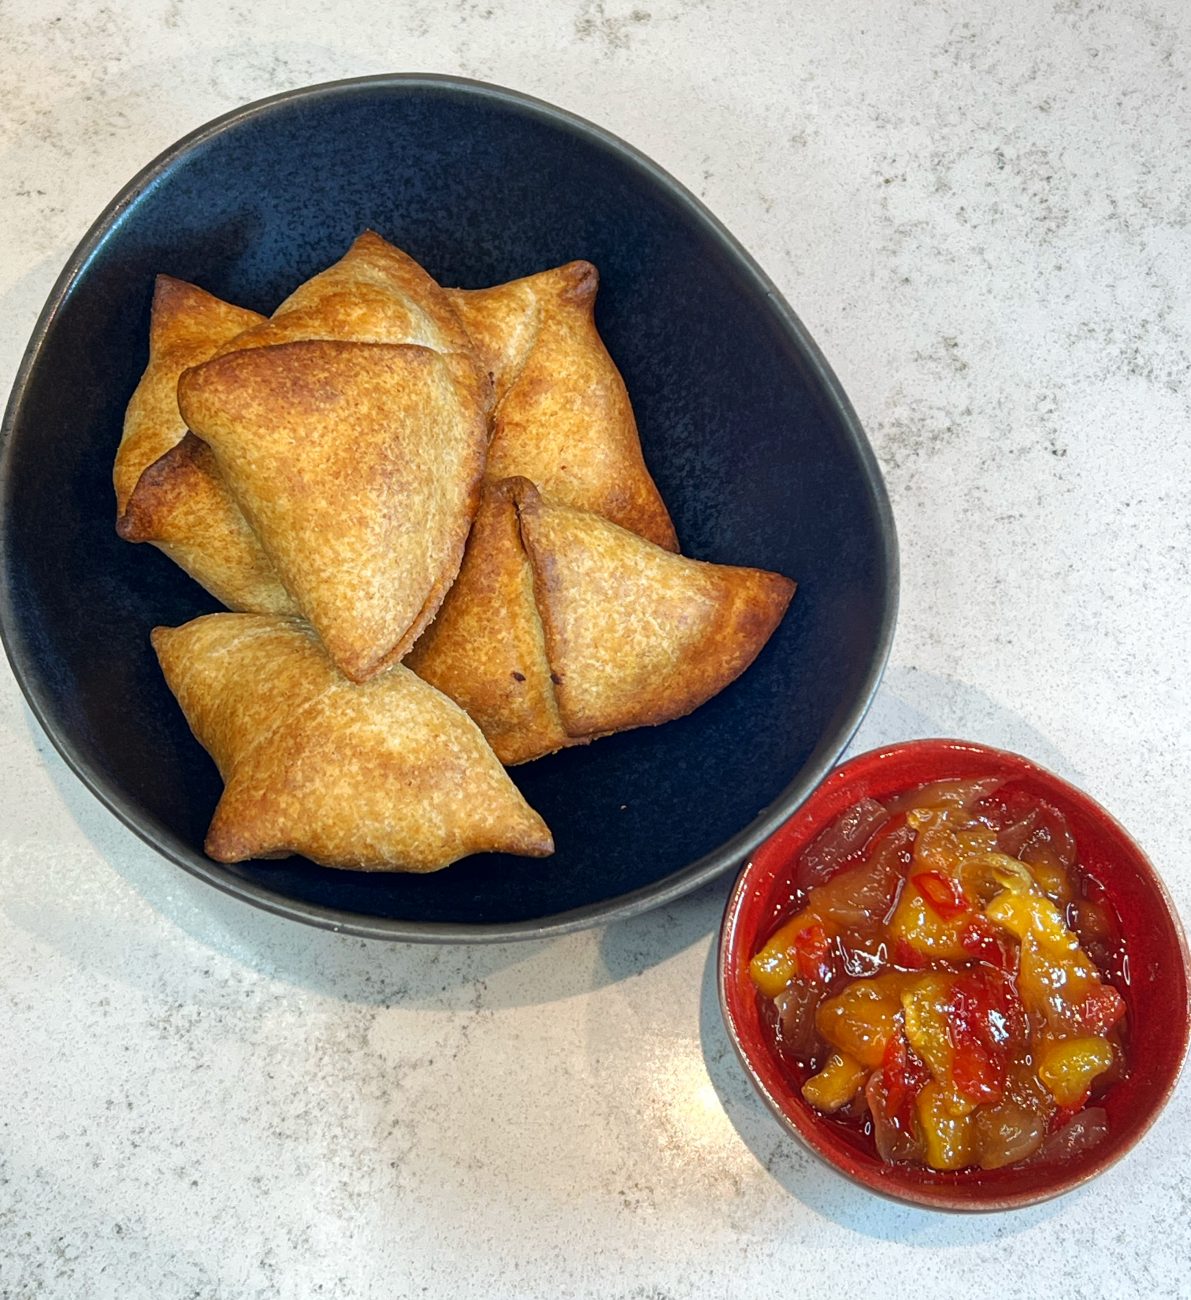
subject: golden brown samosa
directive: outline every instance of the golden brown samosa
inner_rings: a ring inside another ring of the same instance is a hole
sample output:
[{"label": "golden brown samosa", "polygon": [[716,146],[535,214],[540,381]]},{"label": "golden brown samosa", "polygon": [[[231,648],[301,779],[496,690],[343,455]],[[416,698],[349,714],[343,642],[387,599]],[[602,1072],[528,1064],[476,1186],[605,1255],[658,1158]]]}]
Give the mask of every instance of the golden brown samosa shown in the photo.
[{"label": "golden brown samosa", "polygon": [[414,645],[405,662],[415,672],[457,702],[477,722],[500,760],[508,766],[533,759],[573,743],[559,717],[533,585],[533,573],[522,541],[517,505],[524,479],[485,485],[459,574],[435,620]]},{"label": "golden brown samosa", "polygon": [[151,313],[148,365],[128,405],[112,476],[117,500],[117,532],[129,541],[152,541],[224,603],[259,612],[293,613],[295,608],[239,511],[222,509],[222,488],[212,494],[204,473],[183,472],[161,488],[156,461],[182,440],[187,431],[177,404],[177,382],[182,371],[205,361],[235,336],[264,320],[258,313],[229,304],[186,282],[162,275],[156,281]]},{"label": "golden brown samosa", "polygon": [[449,297],[496,382],[496,401],[487,477],[492,483],[511,476],[524,476],[554,501],[598,513],[669,550],[679,549],[673,524],[645,464],[632,407],[620,373],[606,350],[593,320],[599,273],[589,262],[576,262],[484,290],[450,290]]},{"label": "golden brown samosa", "polygon": [[701,562],[670,553],[595,514],[549,503],[529,486],[520,491],[518,509],[522,539],[533,570],[535,591],[560,717],[571,737],[590,737],[639,726],[658,724],[687,714],[732,682],[750,665],[782,619],[796,586],[783,575],[758,569]]},{"label": "golden brown samosa", "polygon": [[459,387],[447,357],[420,346],[306,340],[232,352],[183,374],[177,396],[186,423],[210,448],[214,462],[286,587],[342,672],[360,682],[402,656],[434,615],[458,570],[478,497],[486,437],[484,411]]},{"label": "golden brown samosa", "polygon": [[[253,313],[242,329],[222,339],[215,355],[308,339],[423,345],[443,355],[463,407],[484,421],[491,401],[491,384],[472,344],[443,291],[415,261],[370,230],[359,237],[342,259],[297,288],[267,321]],[[156,462],[136,487],[127,514],[136,522],[124,531],[133,540],[169,539],[172,555],[185,556],[188,569],[230,608],[294,611],[296,604],[277,582],[283,600],[270,605],[261,602],[254,588],[209,580],[227,563],[225,556],[237,556],[240,567],[268,572],[271,566],[212,459],[195,438],[186,438]],[[468,420],[473,439],[478,423]]]},{"label": "golden brown samosa", "polygon": [[176,402],[177,380],[182,371],[211,358],[225,343],[266,318],[250,310],[227,303],[192,284],[166,275],[156,276],[150,319],[148,366],[128,404],[123,432],[112,472],[118,511],[121,515],[144,469],[178,442],[187,431]]},{"label": "golden brown samosa", "polygon": [[417,344],[440,353],[459,357],[484,401],[491,401],[489,381],[476,349],[446,293],[414,259],[370,229],[359,236],[342,259],[299,286],[268,319],[236,337],[223,351],[231,351],[310,339]]},{"label": "golden brown samosa", "polygon": [[310,628],[302,620],[243,614],[214,614],[175,628],[155,628],[151,638],[167,681],[196,736],[215,761],[225,785],[205,842],[208,855],[226,862],[299,853],[326,866],[371,870],[435,871],[472,852],[497,851],[544,857],[554,849],[548,828],[517,791],[472,721],[454,704],[399,664],[364,685],[349,682],[338,673]]},{"label": "golden brown samosa", "polygon": [[549,502],[525,479],[512,479],[487,487],[461,572],[437,619],[411,653],[409,666],[469,710],[504,763],[517,763],[615,731],[664,722],[690,712],[736,678],[752,662],[782,618],[796,587],[787,577],[761,570],[705,563],[673,554],[597,515]]}]

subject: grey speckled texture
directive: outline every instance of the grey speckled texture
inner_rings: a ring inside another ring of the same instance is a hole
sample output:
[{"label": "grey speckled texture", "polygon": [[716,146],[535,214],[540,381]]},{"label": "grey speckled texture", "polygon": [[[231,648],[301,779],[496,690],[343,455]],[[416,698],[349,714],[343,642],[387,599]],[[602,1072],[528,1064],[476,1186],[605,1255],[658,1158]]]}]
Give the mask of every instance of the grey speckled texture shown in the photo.
[{"label": "grey speckled texture", "polygon": [[[809,0],[799,5],[591,0],[542,6],[453,0],[400,4],[242,3],[6,3],[0,8],[0,372],[8,382],[52,278],[95,213],[136,168],[183,132],[237,103],[298,84],[374,71],[438,69],[493,80],[551,99],[624,135],[692,187],[762,261],[823,345],[874,437],[899,519],[905,573],[901,620],[890,672],[855,748],[917,734],[954,734],[1021,749],[1086,787],[1135,830],[1191,913],[1187,657],[1191,539],[1191,170],[1191,9],[1184,0]],[[387,947],[301,930],[202,891],[121,830],[48,753],[6,672],[0,691],[0,1296],[15,1297],[602,1296],[662,1300],[701,1296],[904,1294],[1033,1296],[1188,1295],[1191,1100],[1185,1083],[1155,1130],[1128,1161],[1079,1194],[1016,1216],[957,1221],[864,1197],[789,1146],[731,1062],[714,1001],[709,952],[727,883],[636,922],[551,943],[473,951]]]}]

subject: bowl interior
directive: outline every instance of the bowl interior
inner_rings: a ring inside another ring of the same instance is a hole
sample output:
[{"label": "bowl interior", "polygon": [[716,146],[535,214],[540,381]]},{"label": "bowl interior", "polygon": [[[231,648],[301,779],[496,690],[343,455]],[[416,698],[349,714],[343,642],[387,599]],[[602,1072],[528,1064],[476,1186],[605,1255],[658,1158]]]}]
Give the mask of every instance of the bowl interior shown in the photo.
[{"label": "bowl interior", "polygon": [[[507,92],[436,78],[392,78],[313,89],[245,110],[172,151],[119,201],[76,254],[76,267],[37,335],[9,410],[2,468],[4,635],[18,677],[56,745],[108,805],[173,859],[233,891],[386,921],[516,926],[664,888],[699,864],[723,869],[735,859],[723,846],[778,801],[775,818],[795,805],[782,790],[801,778],[799,797],[827,770],[858,723],[884,659],[894,604],[894,544],[882,488],[866,443],[790,313],[704,210],[647,163],[592,127]],[[202,837],[220,790],[215,768],[191,737],[149,651],[148,630],[216,609],[215,602],[152,547],[127,545],[115,537],[111,469],[125,405],[144,365],[153,275],[164,271],[266,313],[302,280],[338,258],[365,226],[403,246],[446,285],[483,286],[584,256],[601,270],[598,324],[633,396],[646,455],[689,556],[777,569],[800,582],[791,613],[745,677],[690,717],[660,728],[628,733],[517,769],[513,777],[554,830],[558,853],[545,862],[484,855],[430,877],[334,872],[295,859],[222,868],[201,856]]]},{"label": "bowl interior", "polygon": [[[776,834],[758,849],[739,878],[727,910],[721,942],[721,992],[729,1030],[751,1076],[772,1109],[823,1158],[871,1189],[918,1203],[946,1209],[1003,1209],[1031,1203],[1066,1191],[1107,1168],[1139,1139],[1161,1108],[1176,1082],[1187,1047],[1189,999],[1187,945],[1171,902],[1150,862],[1123,829],[1088,796],[1022,757],[968,742],[918,741],[859,756],[835,771]],[[863,797],[882,798],[932,779],[1002,775],[1055,805],[1068,817],[1077,842],[1080,865],[1104,886],[1121,919],[1129,958],[1130,985],[1123,990],[1129,1009],[1127,1048],[1132,1062],[1127,1077],[1108,1092],[1104,1101],[1111,1132],[1102,1144],[1061,1164],[944,1175],[907,1166],[888,1167],[835,1127],[824,1123],[803,1099],[776,1054],[761,1021],[758,996],[749,976],[748,963],[789,910],[792,874],[800,852],[835,817]]]}]

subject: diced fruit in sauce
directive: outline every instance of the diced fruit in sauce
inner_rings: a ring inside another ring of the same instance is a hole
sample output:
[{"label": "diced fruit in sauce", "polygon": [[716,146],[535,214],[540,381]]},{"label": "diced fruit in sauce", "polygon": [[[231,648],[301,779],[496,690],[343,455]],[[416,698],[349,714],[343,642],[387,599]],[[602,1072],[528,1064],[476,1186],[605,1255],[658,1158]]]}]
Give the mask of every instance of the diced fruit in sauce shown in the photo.
[{"label": "diced fruit in sauce", "polygon": [[972,1163],[976,1152],[976,1135],[971,1108],[964,1110],[963,1105],[938,1082],[927,1084],[919,1094],[916,1103],[917,1118],[924,1146],[925,1161],[931,1168],[942,1171],[960,1169]]},{"label": "diced fruit in sauce", "polygon": [[783,1049],[796,1058],[808,1060],[814,1056],[821,1041],[816,1026],[816,1011],[822,998],[822,988],[795,979],[774,999]]},{"label": "diced fruit in sauce", "polygon": [[805,891],[828,880],[852,857],[864,849],[873,833],[889,820],[889,813],[881,803],[870,799],[864,799],[851,807],[816,838],[800,857],[795,879],[798,888]]},{"label": "diced fruit in sauce", "polygon": [[961,936],[961,945],[969,956],[1005,971],[1014,971],[1018,964],[1018,951],[1016,945],[1008,941],[998,927],[981,914],[976,914],[969,919]]},{"label": "diced fruit in sauce", "polygon": [[892,907],[903,878],[912,833],[901,819],[897,824],[888,823],[873,836],[872,850],[863,861],[842,871],[830,881],[812,889],[808,895],[808,903],[825,922],[840,928],[861,928],[882,923]]},{"label": "diced fruit in sauce", "polygon": [[901,998],[905,1036],[909,1044],[928,1067],[934,1079],[945,1083],[950,1080],[953,1052],[948,1033],[948,1011],[954,980],[953,976],[941,973],[931,973],[920,977],[906,988]]},{"label": "diced fruit in sauce", "polygon": [[938,913],[912,876],[906,883],[889,925],[889,931],[895,943],[901,942],[911,951],[929,960],[958,961],[965,960],[970,956],[962,944],[969,917],[968,913],[963,912],[948,919]]},{"label": "diced fruit in sauce", "polygon": [[882,1060],[883,1098],[884,1108],[888,1116],[907,1132],[914,1130],[913,1107],[919,1093],[931,1077],[928,1067],[911,1048],[903,1029],[898,1029],[888,1040]]},{"label": "diced fruit in sauce", "polygon": [[991,901],[1006,889],[1031,890],[1036,883],[1029,869],[1018,860],[998,851],[990,850],[975,854],[960,863],[957,874],[961,886],[977,911],[981,914]]},{"label": "diced fruit in sauce", "polygon": [[823,1070],[809,1078],[802,1088],[803,1097],[817,1109],[825,1113],[831,1113],[841,1108],[851,1101],[864,1086],[870,1071],[857,1060],[837,1051],[830,1056]]},{"label": "diced fruit in sauce", "polygon": [[1038,1054],[1037,1070],[1039,1078],[1048,1088],[1060,1106],[1081,1106],[1086,1099],[1097,1076],[1107,1071],[1113,1064],[1112,1046],[1103,1037],[1081,1037],[1054,1041],[1044,1042]]},{"label": "diced fruit in sauce", "polygon": [[1032,937],[1026,939],[1021,946],[1018,985],[1027,1012],[1036,1030],[1060,1036],[1081,1032],[1083,1026],[1082,1009],[1087,999],[1101,986],[1095,967],[1078,953],[1059,955],[1041,945]]},{"label": "diced fruit in sauce", "polygon": [[1031,861],[1023,858],[1039,888],[1054,903],[1065,905],[1072,900],[1071,886],[1065,870],[1044,858]]},{"label": "diced fruit in sauce", "polygon": [[1002,1100],[1013,1051],[1025,1046],[1027,1034],[1025,1014],[1013,981],[1001,971],[978,967],[957,977],[953,986],[948,1021],[948,1034],[953,1050],[951,1074],[955,1088],[965,1099],[981,1104],[997,1104]]},{"label": "diced fruit in sauce", "polygon": [[947,1171],[1067,1158],[1102,1139],[1108,1128],[1104,1111],[1087,1103],[1125,1074],[1125,1001],[1104,972],[1124,968],[1120,924],[1097,883],[1079,871],[1075,840],[1061,812],[1012,784],[983,779],[940,781],[882,802],[863,800],[816,838],[797,867],[798,907],[753,959],[750,970],[759,994],[771,1001],[781,1053],[804,1072],[803,1097],[835,1124],[862,1125],[881,1159]]},{"label": "diced fruit in sauce", "polygon": [[917,787],[884,801],[890,813],[903,812],[909,809],[927,809],[950,808],[967,815],[983,800],[989,797],[1004,783],[1001,778],[990,777],[977,779],[946,779]]},{"label": "diced fruit in sauce", "polygon": [[1073,835],[1061,812],[1048,803],[1018,788],[1010,787],[1006,790],[992,792],[973,806],[982,822],[996,831],[999,851],[1032,865],[1043,864],[1049,867],[1058,867],[1063,874],[1062,883],[1069,886],[1070,879],[1067,874],[1076,864],[1076,848]]},{"label": "diced fruit in sauce", "polygon": [[806,931],[823,927],[816,914],[808,908],[789,920],[774,934],[766,945],[750,962],[750,973],[756,987],[766,996],[775,997],[783,991],[791,980],[800,974],[799,949],[805,947],[808,940],[799,938]]},{"label": "diced fruit in sauce", "polygon": [[873,1140],[880,1158],[888,1163],[903,1161],[922,1163],[924,1158],[922,1142],[918,1129],[914,1103],[917,1097],[917,1090],[897,1104],[887,1087],[884,1070],[877,1070],[870,1075],[864,1094],[871,1119]]},{"label": "diced fruit in sauce", "polygon": [[885,974],[849,983],[837,996],[826,999],[819,1007],[816,1017],[818,1032],[829,1044],[871,1068],[881,1065],[888,1040],[899,1028],[899,1013],[901,1009],[901,990],[906,978],[899,974]]},{"label": "diced fruit in sauce", "polygon": [[932,870],[913,874],[909,882],[919,891],[928,907],[938,916],[946,921],[952,921],[971,912],[971,906],[958,882],[943,872]]},{"label": "diced fruit in sauce", "polygon": [[1017,1062],[1009,1070],[1003,1095],[995,1105],[981,1106],[977,1112],[974,1124],[979,1164],[984,1169],[999,1168],[1025,1159],[1036,1152],[1046,1138],[1055,1106],[1052,1096],[1028,1065]]},{"label": "diced fruit in sauce", "polygon": [[832,976],[832,943],[823,924],[813,924],[801,930],[794,940],[793,949],[798,973],[804,981],[826,984]]},{"label": "diced fruit in sauce", "polygon": [[1055,1163],[1072,1158],[1096,1146],[1107,1136],[1109,1129],[1107,1114],[1102,1107],[1086,1107],[1050,1135],[1030,1159],[1028,1163]]},{"label": "diced fruit in sauce", "polygon": [[1088,1033],[1104,1036],[1121,1021],[1126,1013],[1126,1006],[1124,1000],[1114,987],[1108,984],[1102,984],[1087,995],[1079,1009],[1079,1016]]},{"label": "diced fruit in sauce", "polygon": [[1080,953],[1078,939],[1067,927],[1064,919],[1055,904],[1039,893],[1027,891],[1015,886],[1006,889],[991,901],[985,910],[985,915],[1021,940],[1032,938],[1041,946],[1053,953],[1059,955]]}]

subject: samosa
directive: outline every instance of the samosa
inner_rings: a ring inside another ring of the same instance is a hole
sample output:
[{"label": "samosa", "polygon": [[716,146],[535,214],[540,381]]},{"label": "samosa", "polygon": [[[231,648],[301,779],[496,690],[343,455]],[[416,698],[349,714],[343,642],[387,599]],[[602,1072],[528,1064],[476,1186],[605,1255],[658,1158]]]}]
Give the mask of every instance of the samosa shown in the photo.
[{"label": "samosa", "polygon": [[673,524],[645,463],[632,407],[623,381],[596,328],[593,311],[600,277],[591,262],[576,262],[484,290],[449,290],[449,297],[495,381],[495,405],[486,479],[491,482],[519,475],[536,484],[551,500],[597,513],[669,550],[679,549]]},{"label": "samosa", "polygon": [[760,569],[709,563],[671,554],[592,513],[547,503],[535,491],[523,492],[518,507],[522,538],[533,570],[535,590],[560,716],[570,736],[593,736],[644,725],[655,725],[687,714],[730,684],[752,663],[781,620],[793,596],[796,584],[782,575]]},{"label": "samosa", "polygon": [[406,665],[463,707],[478,724],[501,761],[509,766],[536,758],[575,742],[562,724],[552,682],[531,568],[521,536],[518,502],[530,488],[523,479],[486,483],[459,574],[437,616],[407,656]]},{"label": "samosa", "polygon": [[341,670],[360,682],[402,656],[433,617],[458,570],[478,497],[486,429],[483,413],[459,387],[444,356],[420,346],[304,340],[232,352],[185,373],[179,384],[178,403],[187,423],[210,449],[216,466],[285,585]]},{"label": "samosa", "polygon": [[[341,260],[298,287],[267,320],[256,315],[211,351],[216,355],[310,339],[422,345],[441,355],[466,417],[456,436],[469,444],[468,466],[482,465],[487,435],[487,416],[491,401],[491,382],[444,292],[414,260],[370,230],[359,237]],[[174,446],[141,475],[124,514],[136,522],[121,531],[132,540],[170,539],[171,553],[231,609],[266,609],[253,587],[211,581],[224,565],[230,536],[263,573],[272,568],[213,459],[195,437],[181,438],[181,427]],[[298,606],[277,582],[284,599],[275,606],[291,612]],[[474,492],[466,499],[473,511],[476,503]]]},{"label": "samosa", "polygon": [[369,229],[359,236],[340,260],[303,283],[286,298],[269,319],[240,334],[223,351],[239,350],[310,339],[416,344],[461,359],[460,380],[466,375],[477,387],[476,399],[491,400],[490,383],[474,344],[456,312],[447,292],[409,255]]},{"label": "samosa", "polygon": [[214,759],[225,785],[206,838],[207,854],[225,863],[298,853],[326,866],[370,870],[435,871],[470,853],[496,851],[543,857],[554,850],[549,830],[516,789],[473,722],[456,705],[399,664],[360,686],[341,677],[310,628],[299,619],[227,613],[204,616],[175,629],[157,627],[151,637],[163,671],[197,739]]},{"label": "samosa", "polygon": [[182,372],[209,359],[229,341],[266,318],[252,311],[229,304],[189,283],[161,274],[156,280],[151,312],[148,365],[128,405],[113,472],[117,506],[117,531],[128,541],[152,541],[225,604],[258,612],[293,613],[296,608],[238,509],[227,507],[225,490],[200,468],[196,473],[189,465],[162,485],[156,462],[182,440],[187,430],[177,404],[177,383]]},{"label": "samosa", "polygon": [[632,727],[659,724],[690,712],[738,677],[757,655],[783,617],[796,585],[779,574],[757,569],[707,563],[672,554],[600,516],[549,501],[526,479],[512,479],[487,487],[460,576],[437,618],[409,657],[409,666],[469,710],[504,763],[522,762],[571,744]]}]

